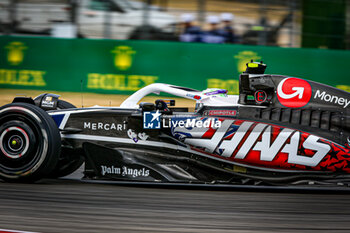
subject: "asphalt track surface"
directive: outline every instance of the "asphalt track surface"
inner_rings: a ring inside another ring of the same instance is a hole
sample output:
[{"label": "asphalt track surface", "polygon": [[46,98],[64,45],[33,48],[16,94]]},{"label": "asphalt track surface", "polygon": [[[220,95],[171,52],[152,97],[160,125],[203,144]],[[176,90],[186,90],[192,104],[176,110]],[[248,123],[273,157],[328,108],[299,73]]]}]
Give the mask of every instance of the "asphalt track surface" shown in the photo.
[{"label": "asphalt track surface", "polygon": [[44,180],[34,184],[12,184],[0,182],[0,228],[40,232],[91,232],[98,233],[109,232],[216,232],[306,232],[350,232],[350,192],[344,193],[302,192],[230,189],[187,188],[173,187],[133,186],[110,184],[98,184],[86,183],[74,180]]}]

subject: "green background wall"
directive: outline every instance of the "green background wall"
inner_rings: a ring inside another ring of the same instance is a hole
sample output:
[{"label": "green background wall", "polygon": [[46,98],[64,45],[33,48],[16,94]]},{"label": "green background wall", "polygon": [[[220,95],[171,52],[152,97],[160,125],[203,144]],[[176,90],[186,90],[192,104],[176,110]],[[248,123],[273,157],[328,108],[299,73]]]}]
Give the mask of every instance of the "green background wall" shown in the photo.
[{"label": "green background wall", "polygon": [[210,87],[227,88],[231,93],[238,93],[238,76],[244,69],[245,63],[251,59],[264,61],[268,66],[266,73],[281,74],[308,79],[339,87],[349,91],[350,81],[348,77],[350,60],[350,51],[285,48],[235,45],[223,45],[188,43],[144,41],[126,41],[104,40],[36,38],[1,36],[0,41],[0,88],[15,88],[66,91],[80,91],[82,86],[84,92],[129,94],[150,83],[159,82],[190,87],[201,90]]},{"label": "green background wall", "polygon": [[344,49],[346,40],[346,5],[347,7],[346,0],[334,0],[330,1],[318,0],[302,0],[302,47],[315,48],[321,48],[319,47],[334,49]]}]

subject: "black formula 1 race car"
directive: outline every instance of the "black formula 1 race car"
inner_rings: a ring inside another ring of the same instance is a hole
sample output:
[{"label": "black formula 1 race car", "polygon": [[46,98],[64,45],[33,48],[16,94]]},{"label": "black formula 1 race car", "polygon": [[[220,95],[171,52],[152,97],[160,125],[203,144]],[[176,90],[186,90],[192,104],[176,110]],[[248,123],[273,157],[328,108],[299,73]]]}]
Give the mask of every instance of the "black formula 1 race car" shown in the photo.
[{"label": "black formula 1 race car", "polygon": [[[350,182],[350,121],[349,114],[350,96],[347,92],[315,82],[287,76],[264,74],[267,65],[250,61],[245,72],[240,75],[239,95],[227,95],[227,91],[222,89],[209,89],[202,91],[166,84],[152,84],[141,89],[129,97],[118,107],[100,107],[76,108],[71,104],[60,99],[55,94],[42,94],[34,99],[22,97],[15,98],[13,103],[0,107],[0,177],[6,181],[30,182],[47,177],[61,177],[72,173],[85,162],[84,179],[91,180],[132,181],[138,182],[208,184],[294,185],[313,184],[340,185],[348,186]],[[142,98],[151,93],[159,94],[160,92],[194,100],[193,109],[175,107],[175,100],[158,100],[154,103],[139,103]]]}]

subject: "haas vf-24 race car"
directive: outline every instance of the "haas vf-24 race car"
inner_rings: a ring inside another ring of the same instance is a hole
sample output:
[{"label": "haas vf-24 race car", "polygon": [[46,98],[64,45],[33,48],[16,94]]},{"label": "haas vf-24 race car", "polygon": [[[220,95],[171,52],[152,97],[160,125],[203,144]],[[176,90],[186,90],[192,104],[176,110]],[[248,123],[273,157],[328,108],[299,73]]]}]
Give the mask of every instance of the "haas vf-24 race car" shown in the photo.
[{"label": "haas vf-24 race car", "polygon": [[[347,183],[350,179],[350,122],[349,113],[350,97],[349,93],[323,84],[294,77],[264,74],[266,64],[251,62],[247,64],[247,70],[239,76],[239,95],[227,95],[227,91],[222,89],[210,89],[199,91],[188,88],[165,84],[152,84],[141,89],[130,96],[118,107],[101,107],[77,108],[53,94],[42,94],[34,99],[22,97],[15,98],[13,103],[0,107],[0,177],[6,181],[33,181],[47,177],[61,177],[72,173],[84,163],[84,179],[169,183],[214,184],[303,184],[307,183],[332,184]],[[160,99],[153,103],[138,102],[148,94],[160,92],[193,100],[195,105],[192,109],[175,106],[175,101]]]}]

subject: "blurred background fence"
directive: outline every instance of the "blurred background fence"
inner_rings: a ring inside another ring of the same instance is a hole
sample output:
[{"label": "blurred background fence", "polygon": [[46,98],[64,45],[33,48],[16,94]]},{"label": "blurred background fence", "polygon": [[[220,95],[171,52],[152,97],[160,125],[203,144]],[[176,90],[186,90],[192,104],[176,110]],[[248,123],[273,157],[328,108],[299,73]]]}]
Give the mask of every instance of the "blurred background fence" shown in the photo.
[{"label": "blurred background fence", "polygon": [[93,40],[2,36],[0,42],[0,88],[18,88],[63,91],[129,94],[151,83],[158,82],[190,87],[200,90],[208,88],[223,88],[228,90],[230,94],[238,94],[238,75],[245,70],[246,63],[252,59],[265,61],[268,65],[266,73],[281,74],[299,77],[316,81],[350,91],[350,80],[347,75],[350,61],[350,51],[291,48],[285,48],[262,46],[255,46],[228,44],[223,45],[211,44],[146,41],[114,40]]},{"label": "blurred background fence", "polygon": [[[103,38],[112,39],[132,39],[165,40],[175,41],[180,39],[185,27],[189,22],[200,29],[204,34],[211,30],[213,25],[217,28],[223,27],[223,22],[220,16],[223,12],[231,14],[230,27],[234,30],[235,40],[218,42],[258,45],[267,45],[289,47],[325,48],[340,49],[350,49],[349,32],[349,7],[350,1],[344,0],[0,0],[0,33],[4,34],[27,35],[44,35],[58,37]],[[188,17],[183,17],[186,13]]]},{"label": "blurred background fence", "polygon": [[349,26],[350,1],[344,0],[169,0],[0,0],[0,88],[23,88],[64,91],[83,91],[109,93],[129,94],[150,83],[161,82],[201,89],[209,87],[226,88],[231,94],[238,93],[238,76],[244,69],[245,65],[250,59],[262,60],[268,64],[267,73],[283,74],[305,78],[331,85],[350,91],[350,82],[347,77],[350,55]]}]

